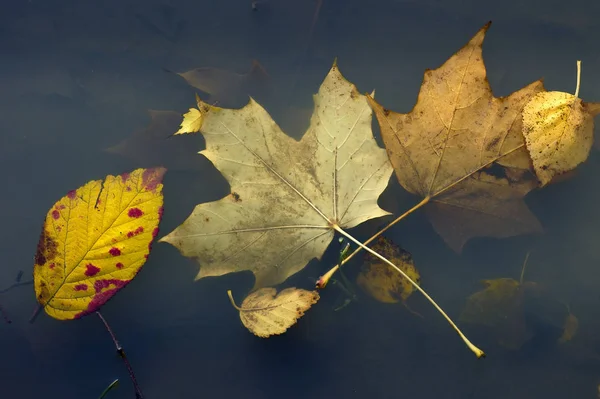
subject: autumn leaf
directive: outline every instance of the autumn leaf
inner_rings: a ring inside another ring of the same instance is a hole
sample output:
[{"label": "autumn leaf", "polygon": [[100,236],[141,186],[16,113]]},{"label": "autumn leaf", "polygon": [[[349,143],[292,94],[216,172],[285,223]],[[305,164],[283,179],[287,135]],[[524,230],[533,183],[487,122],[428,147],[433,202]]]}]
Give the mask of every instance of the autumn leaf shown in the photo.
[{"label": "autumn leaf", "polygon": [[[378,257],[408,279],[404,271],[351,236],[346,230],[368,220],[389,214],[378,206],[377,199],[387,185],[392,169],[384,150],[378,147],[371,130],[371,112],[365,98],[341,75],[335,63],[314,98],[315,107],[308,130],[299,142],[284,134],[263,108],[252,99],[244,108],[234,110],[217,107],[200,101],[197,105],[202,116],[200,130],[206,139],[206,149],[200,152],[209,159],[228,181],[231,187],[231,194],[221,200],[197,205],[186,221],[160,240],[176,246],[183,255],[197,260],[201,266],[196,279],[246,270],[252,271],[255,277],[254,289],[278,284],[303,269],[310,260],[321,257],[337,231],[355,244]],[[431,297],[413,282],[415,286],[449,322],[470,349],[480,358],[484,352],[471,343]],[[197,116],[189,112],[181,125],[186,125]]]},{"label": "autumn leaf", "polygon": [[296,323],[299,318],[301,318],[308,309],[319,300],[319,294],[315,291],[309,291],[292,287],[284,289],[278,294],[276,288],[263,288],[253,292],[245,298],[240,308],[236,305],[230,290],[228,293],[231,303],[239,312],[240,318],[243,324],[249,331],[258,336],[263,338],[267,338],[273,335],[283,334],[286,330]]},{"label": "autumn leaf", "polygon": [[231,106],[247,100],[248,96],[261,99],[270,95],[270,78],[264,68],[257,60],[253,60],[251,68],[247,73],[241,74],[222,69],[207,67],[202,67],[193,69],[180,73],[167,70],[180,76],[191,86],[200,90],[210,95],[207,102],[214,103],[224,106]]},{"label": "autumn leaf", "polygon": [[45,220],[35,256],[34,284],[37,300],[49,315],[57,319],[75,319],[96,311],[116,293],[133,279],[146,261],[153,240],[158,233],[158,227],[163,211],[162,180],[165,168],[137,169],[137,170],[117,176],[107,176],[105,180],[94,180],[75,190],[71,191],[49,210]]},{"label": "autumn leaf", "polygon": [[[378,301],[385,303],[396,303],[400,301],[404,302],[411,295],[414,290],[413,285],[401,275],[388,265],[370,254],[365,254],[365,261],[357,278],[357,284],[364,291]],[[408,252],[400,248],[381,236],[370,248],[388,259],[404,271],[416,283],[420,283],[420,278],[419,273],[415,267],[412,257]]]},{"label": "autumn leaf", "polygon": [[371,130],[371,112],[364,96],[359,94],[354,85],[346,81],[334,64],[315,98],[315,107],[308,131],[299,142],[285,135],[262,107],[252,99],[243,109],[229,110],[198,102],[198,110],[203,114],[201,130],[206,140],[206,149],[200,152],[220,170],[231,186],[231,194],[221,200],[197,205],[187,220],[161,240],[173,244],[186,256],[196,259],[201,267],[196,279],[250,269],[256,277],[255,288],[276,285],[302,269],[312,258],[320,258],[334,236],[334,229],[351,228],[367,220],[389,214],[377,205],[377,199],[387,185],[392,170],[384,150],[377,146]]},{"label": "autumn leaf", "polygon": [[530,172],[530,162],[521,131],[521,113],[526,103],[544,88],[540,80],[506,97],[500,98],[494,97],[486,77],[486,71],[482,57],[482,44],[489,24],[481,29],[469,42],[438,69],[426,71],[416,104],[410,113],[402,114],[387,110],[370,97],[368,99],[378,119],[384,143],[399,182],[408,192],[421,196],[424,200],[409,212],[424,206],[431,223],[450,247],[459,253],[470,238],[478,236],[506,237],[543,230],[522,199],[538,183]]},{"label": "autumn leaf", "polygon": [[160,165],[170,170],[200,170],[204,164],[199,161],[196,148],[202,145],[201,137],[188,136],[183,139],[176,139],[171,136],[181,121],[181,113],[164,110],[148,110],[151,120],[149,125],[141,129],[136,130],[132,135],[119,143],[104,150],[110,153],[119,155],[133,160],[136,166],[143,167],[154,167]]},{"label": "autumn leaf", "polygon": [[529,255],[527,255],[521,271],[520,281],[510,278],[500,278],[482,281],[485,288],[469,296],[460,317],[460,321],[485,326],[494,335],[500,345],[513,350],[519,349],[536,335],[537,331],[536,326],[544,326],[545,331],[550,327],[563,334],[556,341],[563,343],[573,338],[577,330],[578,324],[577,318],[561,302],[556,299],[556,295],[548,292],[544,286],[538,283],[524,280],[523,276]]},{"label": "autumn leaf", "polygon": [[523,284],[516,280],[509,278],[498,278],[500,279],[482,281],[485,288],[469,297],[463,311],[460,316],[460,321],[483,325],[492,329],[500,344],[510,349],[519,349],[522,345],[533,337],[533,333],[526,322],[523,307],[523,298],[527,290],[534,291],[536,287],[535,283],[527,282]]},{"label": "autumn leaf", "polygon": [[578,75],[576,91],[575,95],[556,91],[538,93],[527,103],[523,111],[523,134],[525,138],[527,148],[531,156],[536,174],[542,185],[546,185],[556,176],[572,170],[578,165],[587,159],[594,140],[594,118],[600,111],[600,103],[585,103],[578,97],[581,68],[581,62],[578,60]]}]

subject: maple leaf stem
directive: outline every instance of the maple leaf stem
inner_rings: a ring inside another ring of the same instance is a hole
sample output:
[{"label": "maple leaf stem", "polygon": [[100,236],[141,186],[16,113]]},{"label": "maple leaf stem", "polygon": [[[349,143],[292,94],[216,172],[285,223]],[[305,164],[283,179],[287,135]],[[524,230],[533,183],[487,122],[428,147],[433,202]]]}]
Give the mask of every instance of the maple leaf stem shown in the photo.
[{"label": "maple leaf stem", "polygon": [[454,329],[462,339],[467,346],[478,358],[485,357],[485,353],[480,349],[470,342],[468,338],[464,335],[458,327],[436,302],[415,282],[401,269],[395,265],[390,261],[375,251],[371,249],[364,244],[357,240],[338,226],[334,224],[333,228],[340,233],[366,251],[380,259],[392,267],[397,271],[417,289],[442,315]]},{"label": "maple leaf stem", "polygon": [[128,360],[122,347],[119,343],[114,333],[109,325],[105,319],[99,311],[96,311],[96,313],[99,317],[110,335],[116,348],[118,353],[123,360],[126,366],[131,379],[133,383],[136,394],[136,399],[143,399],[143,395],[140,387],[137,381],[131,365]]},{"label": "maple leaf stem", "polygon": [[[428,196],[411,208],[395,219],[364,242],[364,245],[367,245],[373,241],[394,225],[425,205],[430,202],[431,198]],[[359,246],[356,250],[355,250],[349,255],[343,259],[340,265],[343,265],[347,262],[358,252],[363,248]]]},{"label": "maple leaf stem", "polygon": [[[423,200],[411,208],[395,219],[382,229],[380,230],[363,243],[365,246],[369,244],[394,225],[429,202],[432,197],[425,197]],[[338,271],[340,267],[347,263],[353,256],[363,249],[360,245],[351,254],[344,257],[340,262],[319,278],[316,284],[317,288],[321,289],[325,287],[333,275]]]}]

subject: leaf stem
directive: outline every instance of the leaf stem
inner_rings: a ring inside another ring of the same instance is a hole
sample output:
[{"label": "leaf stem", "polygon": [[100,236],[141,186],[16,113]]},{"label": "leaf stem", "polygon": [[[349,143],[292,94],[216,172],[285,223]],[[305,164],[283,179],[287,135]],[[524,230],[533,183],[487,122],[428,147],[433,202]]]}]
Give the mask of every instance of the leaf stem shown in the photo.
[{"label": "leaf stem", "polygon": [[140,387],[137,381],[131,365],[128,360],[124,351],[122,347],[119,343],[116,337],[111,328],[100,312],[96,310],[96,313],[99,317],[110,335],[115,345],[117,352],[124,362],[127,368],[130,377],[134,386],[135,391],[136,395],[136,399],[143,399],[143,395]]},{"label": "leaf stem", "polygon": [[334,224],[333,228],[368,252],[377,257],[392,267],[397,271],[415,287],[442,315],[455,330],[467,346],[478,358],[485,357],[485,353],[473,344],[467,338],[450,318],[434,300],[415,282],[403,271],[387,259],[364,244],[357,240],[338,226]]},{"label": "leaf stem", "polygon": [[109,391],[118,386],[119,381],[120,380],[116,379],[103,391],[98,399],[102,399],[107,395]]},{"label": "leaf stem", "polygon": [[581,60],[578,60],[577,63],[577,77],[576,90],[574,96],[577,98],[579,94],[581,78]]},{"label": "leaf stem", "polygon": [[228,289],[227,294],[232,305],[236,310],[240,311],[244,310],[243,309],[237,306],[234,299],[232,295],[232,291]]},{"label": "leaf stem", "polygon": [[[394,225],[412,213],[419,209],[425,205],[430,201],[431,197],[426,197],[420,202],[414,206],[398,217],[363,243],[365,247]],[[321,289],[325,287],[329,281],[329,280],[338,269],[346,263],[364,247],[359,246],[349,255],[345,257],[340,263],[336,265],[322,276],[319,279],[316,284],[317,288]]]}]

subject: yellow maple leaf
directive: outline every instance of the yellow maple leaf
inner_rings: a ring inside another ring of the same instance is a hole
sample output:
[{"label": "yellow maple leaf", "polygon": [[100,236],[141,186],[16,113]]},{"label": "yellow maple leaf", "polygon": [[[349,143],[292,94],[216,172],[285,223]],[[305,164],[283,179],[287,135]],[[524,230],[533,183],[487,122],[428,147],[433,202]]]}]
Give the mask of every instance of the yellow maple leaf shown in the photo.
[{"label": "yellow maple leaf", "polygon": [[34,277],[34,286],[37,300],[49,315],[57,319],[74,319],[96,311],[116,293],[133,279],[145,262],[150,250],[151,243],[158,233],[158,227],[163,211],[162,179],[166,170],[161,168],[137,170],[117,176],[107,176],[105,180],[94,180],[75,190],[70,191],[49,210],[45,220],[35,256]]}]

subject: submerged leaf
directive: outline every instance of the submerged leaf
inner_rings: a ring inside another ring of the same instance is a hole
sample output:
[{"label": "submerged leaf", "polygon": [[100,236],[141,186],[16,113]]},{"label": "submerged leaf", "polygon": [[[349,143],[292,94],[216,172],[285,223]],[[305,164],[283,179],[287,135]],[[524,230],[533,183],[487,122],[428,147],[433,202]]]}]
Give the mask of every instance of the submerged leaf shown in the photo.
[{"label": "submerged leaf", "polygon": [[559,343],[565,343],[573,339],[573,338],[577,332],[579,326],[579,322],[576,316],[569,312],[569,313],[565,319],[563,333],[559,339]]},{"label": "submerged leaf", "polygon": [[426,70],[416,105],[409,114],[400,114],[386,109],[369,97],[369,101],[379,122],[384,143],[400,184],[408,191],[424,198],[426,212],[433,226],[451,248],[459,253],[470,238],[480,236],[504,237],[531,232],[541,232],[541,225],[521,199],[538,184],[530,172],[530,161],[521,131],[521,112],[526,103],[537,93],[543,90],[542,82],[538,81],[504,98],[495,98],[488,83],[482,56],[482,44],[489,24],[483,28],[460,50],[436,70]]},{"label": "submerged leaf", "polygon": [[275,335],[283,334],[286,330],[296,323],[297,320],[302,317],[309,308],[319,300],[319,294],[315,291],[310,291],[294,288],[288,288],[283,290],[277,294],[277,289],[267,287],[255,291],[246,297],[242,303],[241,307],[237,307],[233,301],[230,290],[228,293],[233,305],[239,310],[240,318],[244,326],[254,334],[260,337],[265,338]]},{"label": "submerged leaf", "polygon": [[131,281],[143,266],[150,251],[151,243],[158,233],[158,227],[163,211],[162,179],[165,172],[163,168],[140,169],[117,176],[107,176],[105,180],[91,181],[76,190],[71,191],[51,208],[46,217],[35,257],[34,284],[37,300],[49,315],[57,319],[74,319],[96,311],[117,292]]},{"label": "submerged leaf", "polygon": [[201,131],[206,140],[206,149],[201,152],[219,169],[231,186],[231,194],[221,200],[197,205],[186,221],[161,240],[176,246],[183,255],[196,259],[201,267],[196,279],[251,269],[255,276],[255,288],[276,285],[302,269],[312,258],[320,258],[333,238],[335,228],[351,228],[367,220],[389,214],[378,206],[377,199],[387,185],[392,169],[384,150],[377,145],[371,129],[371,111],[364,96],[359,94],[355,86],[345,79],[334,64],[314,98],[315,106],[309,129],[299,142],[286,135],[259,104],[252,100],[243,108],[234,110],[219,108],[199,101],[198,110],[203,114]]},{"label": "submerged leaf", "polygon": [[470,296],[460,316],[460,320],[465,322],[479,324],[492,328],[501,345],[511,349],[518,349],[526,342],[533,337],[533,333],[526,322],[523,307],[523,301],[526,291],[535,290],[536,284],[529,282],[522,283],[510,278],[501,278],[493,280],[484,280],[485,289]]},{"label": "submerged leaf", "polygon": [[114,146],[106,149],[107,152],[132,159],[138,167],[154,167],[158,165],[164,166],[170,170],[199,170],[203,165],[198,158],[196,148],[203,144],[200,137],[189,136],[184,139],[175,139],[172,135],[181,121],[181,114],[173,111],[159,110],[149,110],[151,121],[149,125],[136,131],[129,137]]},{"label": "submerged leaf", "polygon": [[[404,302],[412,293],[414,289],[413,285],[395,270],[371,254],[366,254],[366,259],[360,272],[357,278],[357,284],[367,293],[378,301],[386,303],[396,303],[400,301]],[[385,257],[406,273],[414,282],[419,283],[420,279],[419,273],[415,267],[412,257],[408,252],[395,245],[390,241],[382,237],[370,248]]]},{"label": "submerged leaf", "polygon": [[528,102],[523,111],[523,132],[527,147],[531,155],[536,174],[542,185],[546,185],[557,175],[570,171],[587,159],[593,143],[594,135],[594,117],[599,111],[593,104],[590,106],[572,94],[561,92],[554,91],[539,93]]},{"label": "submerged leaf", "polygon": [[202,67],[179,73],[173,72],[185,79],[188,84],[210,95],[209,102],[219,103],[221,105],[231,106],[241,101],[245,101],[249,96],[260,99],[270,94],[270,87],[269,76],[262,65],[257,61],[253,59],[251,68],[247,73],[241,74],[221,69],[209,67]]}]

